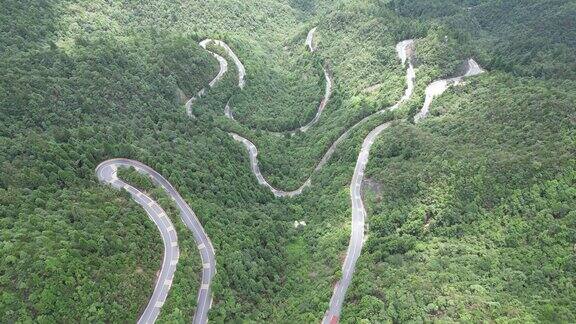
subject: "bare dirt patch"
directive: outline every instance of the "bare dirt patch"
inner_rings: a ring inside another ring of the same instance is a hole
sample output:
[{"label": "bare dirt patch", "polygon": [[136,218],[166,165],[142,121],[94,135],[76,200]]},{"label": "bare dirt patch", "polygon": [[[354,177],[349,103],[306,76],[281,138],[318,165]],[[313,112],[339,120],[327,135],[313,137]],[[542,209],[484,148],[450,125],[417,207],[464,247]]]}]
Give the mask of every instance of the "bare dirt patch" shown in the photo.
[{"label": "bare dirt patch", "polygon": [[375,197],[376,201],[380,201],[382,199],[383,185],[377,181],[371,178],[365,178],[362,183],[362,192],[363,200],[368,192]]}]

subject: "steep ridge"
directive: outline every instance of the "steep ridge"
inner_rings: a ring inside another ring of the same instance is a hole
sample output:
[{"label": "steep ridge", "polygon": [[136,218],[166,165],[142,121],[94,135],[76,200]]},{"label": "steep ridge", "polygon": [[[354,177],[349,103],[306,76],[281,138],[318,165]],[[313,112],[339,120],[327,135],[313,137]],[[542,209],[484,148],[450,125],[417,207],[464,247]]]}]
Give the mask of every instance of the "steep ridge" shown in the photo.
[{"label": "steep ridge", "polygon": [[[385,111],[397,109],[400,105],[411,97],[414,88],[415,72],[412,64],[409,60],[406,75],[406,80],[407,86],[404,94],[396,104],[391,107],[383,109],[375,113],[364,118],[346,130],[330,147],[325,153],[314,169],[313,173],[318,172],[327,162],[333,154],[337,146],[345,139],[349,136],[350,132],[375,115],[384,113]],[[312,173],[308,178],[300,187],[295,190],[290,191],[286,191],[275,188],[267,182],[261,173],[257,157],[258,151],[256,147],[252,142],[238,134],[234,133],[229,133],[235,140],[240,142],[245,146],[249,154],[251,168],[259,183],[269,188],[276,197],[293,197],[302,193],[305,188],[311,185],[311,181]],[[407,56],[413,45],[413,40],[406,40],[397,44],[396,49],[399,57],[404,66],[408,56]]]},{"label": "steep ridge", "polygon": [[[319,121],[321,114],[327,105],[331,96],[333,87],[333,79],[331,73],[325,65],[323,71],[325,78],[325,92],[323,97],[321,100],[315,115],[307,124],[296,129],[283,132],[269,132],[272,134],[280,136],[285,133],[294,135],[298,132],[306,132],[311,127]],[[239,84],[240,89],[243,89],[244,83],[245,69],[241,62],[231,49],[224,43],[220,41],[213,41],[215,44],[223,47],[228,55],[232,58],[241,73],[239,72]],[[312,53],[316,50],[313,46],[313,38],[317,27],[310,29],[306,39],[306,44]],[[224,112],[225,116],[231,119],[235,120],[230,105],[230,101],[228,101],[225,107]]]},{"label": "steep ridge", "polygon": [[164,257],[158,278],[152,295],[145,310],[137,323],[153,323],[157,318],[169,292],[179,258],[179,253],[177,235],[173,225],[169,218],[159,204],[137,189],[117,178],[117,169],[133,167],[139,172],[151,178],[155,184],[161,186],[174,202],[179,210],[181,219],[192,232],[201,256],[202,264],[202,278],[197,300],[197,306],[193,321],[195,323],[207,323],[207,315],[212,303],[210,287],[216,268],[214,249],[210,240],[195,214],[172,185],[160,174],[148,166],[140,162],[132,160],[119,158],[105,161],[96,167],[96,175],[101,182],[110,184],[117,189],[123,189],[129,192],[134,200],[143,207],[159,229],[164,243]]}]

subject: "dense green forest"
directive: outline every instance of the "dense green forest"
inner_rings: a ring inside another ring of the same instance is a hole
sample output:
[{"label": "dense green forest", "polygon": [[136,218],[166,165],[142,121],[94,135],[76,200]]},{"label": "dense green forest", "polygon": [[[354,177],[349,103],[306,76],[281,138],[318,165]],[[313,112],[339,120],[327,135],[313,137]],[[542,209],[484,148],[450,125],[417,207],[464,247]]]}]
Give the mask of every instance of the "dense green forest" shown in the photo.
[{"label": "dense green forest", "polygon": [[[209,314],[211,322],[318,322],[326,310],[350,235],[350,202],[348,186],[362,140],[374,126],[396,119],[373,146],[364,191],[368,214],[368,235],[342,315],[342,322],[474,321],[576,322],[576,212],[576,89],[576,2],[568,0],[336,0],[81,1],[63,0],[27,1],[1,0],[0,23],[0,322],[135,322],[151,294],[163,249],[156,227],[129,195],[98,183],[93,168],[106,159],[118,157],[134,158],[153,167],[171,182],[196,213],[215,246],[218,270],[213,286],[214,304]],[[176,227],[182,253],[172,289],[160,315],[160,322],[189,322],[193,317],[201,267],[193,240],[166,194],[134,171],[124,170],[119,176],[151,194],[168,213]],[[394,104],[405,90],[405,71],[395,53],[396,42],[415,38],[416,89],[413,98],[394,112],[373,117],[352,132],[321,171],[313,173],[316,163],[336,138],[363,117]],[[187,118],[182,102],[210,82],[217,72],[218,62],[197,44],[205,38],[226,40],[247,67],[247,85],[241,92],[236,86],[237,72],[229,59],[229,73],[194,106],[196,119]],[[467,57],[473,57],[489,72],[473,78],[436,99],[429,118],[415,126],[411,118],[422,105],[425,86],[435,79],[454,75]],[[311,174],[313,187],[294,199],[277,199],[252,176],[245,149],[230,138],[230,130],[246,136],[258,146],[261,171],[274,187],[294,190]],[[278,136],[269,133],[299,127],[313,117],[324,91],[323,65],[331,67],[336,89],[319,122],[305,134]],[[304,43],[308,30],[317,25],[316,52],[310,53]],[[222,112],[229,99],[237,121],[226,119]],[[305,220],[306,227],[293,228],[294,220]]]}]

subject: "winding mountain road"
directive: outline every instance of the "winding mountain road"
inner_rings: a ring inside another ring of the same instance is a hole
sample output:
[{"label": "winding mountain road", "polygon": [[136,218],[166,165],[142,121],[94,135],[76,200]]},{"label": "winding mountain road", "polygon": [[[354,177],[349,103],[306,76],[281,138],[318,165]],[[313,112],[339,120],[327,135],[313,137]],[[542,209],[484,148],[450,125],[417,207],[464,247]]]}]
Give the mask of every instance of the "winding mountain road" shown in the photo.
[{"label": "winding mountain road", "polygon": [[[349,128],[335,140],[322,157],[316,166],[313,173],[308,178],[300,187],[295,190],[290,191],[286,191],[275,188],[269,184],[260,171],[258,159],[258,151],[256,147],[251,141],[236,133],[229,133],[235,140],[243,144],[246,148],[248,152],[252,171],[257,179],[258,183],[269,188],[276,197],[293,197],[302,193],[305,188],[311,185],[311,179],[312,175],[318,172],[327,162],[331,157],[340,143],[348,137],[352,130],[353,130],[375,115],[384,113],[389,110],[394,110],[411,97],[414,88],[415,72],[412,63],[408,61],[406,76],[406,80],[407,86],[405,92],[398,102],[391,107],[386,108],[364,118]],[[397,53],[404,66],[407,60],[407,54],[412,50],[413,44],[413,40],[406,40],[399,43],[396,47]]]},{"label": "winding mountain road", "polygon": [[[228,63],[226,59],[220,55],[207,49],[208,45],[213,44],[222,47],[228,56],[230,56],[236,65],[238,72],[238,86],[242,89],[245,84],[245,69],[242,63],[228,45],[224,41],[209,39],[205,39],[198,44],[216,58],[219,64],[219,70],[217,74],[209,84],[209,88],[213,87],[218,81],[220,81],[228,70]],[[202,88],[197,94],[189,99],[185,104],[186,111],[189,117],[195,118],[192,107],[195,102],[206,94],[208,88]]]},{"label": "winding mountain road", "polygon": [[[294,134],[298,131],[302,132],[306,132],[311,127],[319,121],[321,114],[328,103],[332,93],[333,83],[333,79],[329,70],[325,67],[323,67],[323,70],[325,78],[325,91],[324,96],[320,103],[316,113],[312,120],[310,122],[294,131],[289,131],[289,133]],[[306,40],[306,44],[311,52],[315,52],[316,49],[314,45],[314,36],[317,28],[315,27],[308,32]]]},{"label": "winding mountain road", "polygon": [[117,169],[133,167],[139,172],[151,178],[153,182],[163,188],[168,195],[175,203],[180,212],[181,219],[192,232],[201,256],[202,264],[202,278],[198,296],[198,301],[193,323],[206,323],[208,312],[212,304],[210,286],[216,271],[216,264],[213,246],[196,215],[172,185],[160,174],[148,166],[140,162],[132,160],[119,158],[105,161],[96,167],[96,175],[101,182],[110,184],[117,189],[123,189],[129,192],[134,200],[144,208],[151,219],[156,225],[160,232],[164,245],[164,255],[160,273],[157,279],[153,293],[138,323],[153,323],[157,318],[170,290],[179,257],[179,251],[176,231],[170,219],[162,208],[146,194],[121,180],[117,176]]},{"label": "winding mountain road", "polygon": [[438,80],[428,85],[425,91],[425,101],[423,106],[421,110],[415,115],[414,120],[417,123],[422,119],[426,117],[429,111],[432,102],[434,98],[444,93],[449,87],[453,85],[457,85],[461,83],[465,77],[474,76],[485,72],[478,64],[475,60],[470,58],[465,63],[465,71],[463,75],[447,79]]},{"label": "winding mountain road", "polygon": [[[363,248],[366,212],[361,196],[361,187],[371,147],[378,136],[391,125],[391,121],[375,127],[365,138],[355,166],[353,177],[350,186],[350,191],[352,207],[352,221],[350,241],[342,268],[342,277],[336,284],[326,313],[322,321],[324,323],[338,323],[343,303],[354,272],[357,260]],[[332,155],[336,148],[349,134],[353,130],[375,115],[397,109],[401,104],[410,99],[414,91],[415,71],[410,58],[414,49],[414,40],[406,40],[399,42],[396,46],[397,54],[403,65],[407,65],[406,78],[406,88],[402,97],[392,106],[381,110],[364,118],[345,131],[330,147],[317,165],[313,173],[319,171]],[[448,87],[461,83],[464,77],[471,76],[484,72],[473,59],[468,59],[465,72],[462,76],[436,81],[427,87],[425,103],[421,110],[415,117],[415,123],[425,118],[431,105],[433,98],[443,93]],[[248,150],[251,169],[259,184],[265,186],[277,197],[293,197],[302,193],[305,188],[311,185],[311,175],[298,189],[291,191],[285,191],[275,188],[268,183],[260,171],[257,157],[258,151],[255,145],[247,139],[236,133],[229,133],[235,140],[241,142]],[[308,34],[306,43],[311,51],[315,50],[313,43],[314,28]],[[225,108],[225,115],[233,119],[228,102]],[[315,121],[313,120],[303,131],[307,130]],[[320,116],[320,108],[315,118]],[[326,99],[329,93],[327,88]]]},{"label": "winding mountain road", "polygon": [[305,187],[309,186],[311,184],[311,180],[309,177],[298,189],[291,191],[285,191],[277,189],[272,186],[266,181],[261,172],[259,168],[258,158],[257,160],[258,151],[255,145],[247,139],[237,134],[233,133],[229,133],[235,140],[244,144],[249,154],[251,169],[253,173],[257,179],[258,183],[262,185],[267,187],[276,197],[293,197],[301,194]]},{"label": "winding mountain road", "polygon": [[323,323],[331,323],[338,322],[342,306],[345,298],[346,292],[351,282],[357,260],[360,255],[364,241],[364,236],[366,212],[362,199],[361,192],[361,187],[364,176],[365,169],[369,158],[370,149],[376,138],[379,134],[392,124],[389,122],[378,126],[370,132],[364,140],[356,163],[350,187],[350,193],[352,205],[352,221],[350,241],[342,268],[342,276],[339,282],[335,286],[329,305],[329,308],[324,316]]},{"label": "winding mountain road", "polygon": [[[362,249],[364,237],[365,210],[362,202],[360,190],[365,168],[368,160],[370,148],[377,136],[391,124],[386,123],[373,129],[363,142],[362,149],[358,158],[350,188],[352,204],[352,231],[348,249],[342,270],[343,277],[336,285],[327,311],[322,323],[331,323],[338,322],[343,302],[354,271],[356,262]],[[319,171],[328,161],[337,147],[352,131],[374,115],[381,114],[389,110],[395,110],[412,96],[414,88],[415,72],[413,65],[409,58],[414,46],[414,40],[406,40],[396,44],[396,51],[402,65],[407,65],[406,78],[406,89],[399,101],[392,106],[381,110],[364,118],[345,131],[331,146],[326,152],[315,168],[313,174]],[[305,188],[311,185],[312,173],[298,189],[291,191],[285,191],[275,188],[268,183],[260,171],[257,157],[258,151],[256,147],[252,142],[236,133],[229,133],[233,138],[244,145],[249,153],[250,167],[259,184],[265,186],[277,197],[293,197],[301,194]],[[225,115],[232,117],[228,103],[225,108]],[[311,50],[314,50],[308,41],[315,32],[311,31],[307,40],[307,44]]]},{"label": "winding mountain road", "polygon": [[[182,220],[192,232],[200,252],[203,265],[201,285],[198,294],[198,303],[193,323],[207,323],[207,314],[212,304],[211,299],[210,286],[216,271],[214,249],[200,222],[192,210],[168,181],[153,169],[137,161],[126,159],[113,159],[102,162],[95,170],[99,180],[116,188],[128,191],[136,202],[141,205],[158,228],[164,243],[164,256],[161,269],[151,298],[138,323],[151,323],[155,321],[166,298],[171,286],[179,256],[177,236],[172,223],[160,206],[144,193],[119,179],[117,175],[118,168],[132,167],[151,178],[153,182],[162,187],[171,198],[175,201]],[[361,196],[361,186],[371,147],[375,140],[392,122],[388,122],[375,127],[363,141],[350,186],[350,193],[352,205],[352,217],[351,236],[342,270],[342,277],[336,284],[329,305],[322,322],[327,323],[338,323],[342,306],[355,269],[356,263],[363,246],[366,213]],[[235,133],[229,133],[235,140],[241,142],[246,148],[249,154],[251,169],[259,184],[265,186],[277,197],[293,197],[302,193],[305,187],[311,186],[311,177],[325,165],[337,147],[353,130],[373,116],[397,108],[412,96],[414,89],[415,71],[410,59],[414,44],[413,40],[406,40],[397,44],[396,49],[399,58],[403,65],[407,65],[406,80],[407,85],[403,96],[392,106],[376,112],[364,118],[346,130],[330,147],[316,166],[313,173],[309,177],[297,190],[285,191],[272,187],[261,174],[257,157],[258,151],[255,145],[247,139]],[[468,59],[464,75],[458,77],[436,81],[427,87],[425,102],[421,110],[415,117],[415,123],[426,117],[434,97],[440,95],[450,86],[460,84],[464,77],[475,75],[484,72],[473,59]],[[245,84],[245,67],[226,43],[217,40],[207,39],[199,43],[205,50],[208,44],[214,44],[221,47],[234,62],[238,70],[238,85],[241,90]],[[332,87],[332,77],[324,69],[327,82],[325,95],[315,116],[309,124],[299,129],[304,132],[317,122],[330,96]],[[228,64],[224,57],[210,51],[218,61],[220,68],[216,77],[209,83],[209,87],[214,86],[226,73]],[[193,118],[192,103],[207,92],[205,88],[200,91],[185,104],[187,114]],[[308,34],[306,44],[312,52],[316,51],[312,39],[317,28],[313,28]],[[227,102],[225,109],[225,115],[233,120],[231,108]]]},{"label": "winding mountain road", "polygon": [[[342,278],[335,286],[328,311],[326,313],[322,323],[326,324],[337,323],[339,319],[346,292],[350,284],[357,260],[361,252],[365,238],[364,234],[366,213],[362,199],[361,190],[365,170],[369,157],[370,150],[376,138],[386,129],[391,125],[391,121],[375,127],[365,138],[355,166],[353,177],[350,186],[350,193],[352,205],[352,227],[350,240],[345,260],[342,269]],[[477,75],[485,71],[472,59],[469,59],[466,63],[466,68],[465,73],[461,76],[448,79],[435,81],[427,87],[426,94],[426,100],[422,108],[417,116],[421,116],[414,122],[418,122],[425,118],[432,102],[433,98],[443,93],[450,86],[460,84],[465,77]],[[413,84],[408,86],[404,97],[396,104],[394,110],[403,101],[408,99],[411,95],[413,88]],[[406,58],[401,58],[404,63]]]},{"label": "winding mountain road", "polygon": [[[238,85],[242,90],[245,85],[245,76],[246,74],[244,66],[237,56],[229,46],[224,42],[220,40],[209,39],[205,39],[199,43],[199,45],[213,55],[219,55],[211,51],[207,50],[207,46],[211,44],[221,47],[225,52],[233,61],[237,68],[238,72]],[[209,85],[213,87],[213,84]],[[219,79],[218,75],[216,78]],[[219,70],[222,71],[222,68]],[[220,66],[222,67],[222,63]]]}]

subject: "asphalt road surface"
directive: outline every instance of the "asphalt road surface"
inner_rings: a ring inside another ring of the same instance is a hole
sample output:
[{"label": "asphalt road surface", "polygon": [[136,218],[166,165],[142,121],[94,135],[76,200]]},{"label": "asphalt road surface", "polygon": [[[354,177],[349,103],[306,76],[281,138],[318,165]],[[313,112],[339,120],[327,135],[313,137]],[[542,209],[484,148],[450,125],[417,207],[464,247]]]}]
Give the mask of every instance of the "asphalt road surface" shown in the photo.
[{"label": "asphalt road surface", "polygon": [[317,28],[318,27],[314,27],[308,32],[306,40],[306,44],[311,52],[314,52],[316,49],[314,45],[314,35]]},{"label": "asphalt road surface", "polygon": [[195,214],[171,184],[155,170],[140,162],[127,159],[111,159],[100,164],[96,169],[96,174],[99,180],[109,184],[118,189],[123,189],[129,192],[134,200],[143,207],[159,229],[164,243],[164,255],[161,269],[152,295],[146,308],[137,323],[153,323],[158,316],[170,289],[178,261],[179,255],[177,236],[173,224],[162,208],[148,196],[139,190],[124,182],[117,177],[117,169],[133,167],[139,172],[151,178],[154,183],[162,187],[175,202],[180,212],[181,219],[192,232],[201,256],[202,264],[202,278],[197,301],[197,306],[193,321],[195,323],[206,323],[208,312],[211,306],[212,298],[210,287],[213,277],[216,272],[216,266],[214,250],[211,242]]},{"label": "asphalt road surface", "polygon": [[[216,58],[219,63],[219,71],[217,75],[209,83],[209,88],[213,87],[216,83],[222,79],[228,69],[228,63],[226,59],[220,55],[216,53],[206,50]],[[189,117],[195,118],[192,109],[193,104],[200,98],[204,96],[207,92],[207,88],[203,88],[194,96],[189,99],[185,104],[186,111]],[[207,45],[213,42],[227,50],[231,52],[230,48],[224,42],[207,39],[200,42],[199,45],[205,49],[207,49]],[[231,57],[241,65],[241,70],[238,66],[239,76],[240,81],[238,85],[242,88],[244,84],[244,68],[242,64],[235,55]]]},{"label": "asphalt road surface", "polygon": [[[294,131],[290,131],[290,133],[294,134],[298,131],[305,132],[311,127],[319,121],[322,112],[328,103],[330,97],[332,92],[333,84],[333,79],[330,73],[326,67],[323,67],[324,74],[326,83],[324,97],[321,101],[314,117],[310,122]],[[306,44],[311,52],[315,52],[316,49],[314,45],[314,35],[317,28],[315,27],[308,32],[306,40]]]},{"label": "asphalt road surface", "polygon": [[[364,140],[357,160],[350,186],[350,190],[352,209],[352,218],[351,235],[345,259],[342,268],[342,277],[335,285],[328,309],[322,321],[327,324],[338,323],[343,303],[354,272],[357,260],[360,255],[363,245],[366,213],[361,196],[361,187],[364,177],[364,173],[369,157],[370,149],[376,138],[382,131],[389,127],[391,123],[388,122],[378,126],[367,135]],[[413,45],[413,40],[406,40],[397,44],[396,48],[398,56],[404,66],[408,60],[408,65],[406,75],[406,81],[407,85],[404,95],[393,106],[375,113],[379,114],[389,110],[395,110],[412,96],[414,88],[415,72],[412,63],[409,59]],[[366,120],[374,115],[374,114],[363,119],[347,131],[346,135],[354,128],[361,124]]]},{"label": "asphalt road surface", "polygon": [[363,203],[361,193],[361,187],[364,176],[365,169],[369,158],[370,149],[376,138],[382,131],[389,127],[391,123],[385,123],[372,130],[363,141],[362,147],[356,163],[352,180],[350,186],[350,191],[352,206],[352,218],[351,237],[342,269],[342,278],[335,286],[328,310],[322,322],[325,323],[338,323],[342,306],[355,269],[356,262],[361,252],[363,246],[366,212]]},{"label": "asphalt road surface", "polygon": [[[345,260],[342,269],[342,277],[340,281],[336,283],[329,307],[322,322],[326,324],[338,323],[343,303],[354,272],[356,263],[361,251],[365,237],[364,234],[366,213],[361,196],[361,187],[367,162],[369,157],[370,149],[376,138],[380,133],[390,126],[390,122],[378,126],[370,132],[364,140],[356,164],[350,187],[351,200],[352,204],[352,225],[351,236]],[[426,117],[433,98],[444,92],[449,86],[460,84],[465,77],[479,74],[485,72],[473,59],[469,59],[466,63],[465,73],[461,76],[445,80],[440,80],[429,85],[426,91],[426,101],[422,109],[416,116],[421,116],[414,121],[417,122]],[[410,98],[413,90],[413,79],[414,73],[410,62],[407,79],[413,78],[408,84],[405,94],[401,100],[390,109],[396,109],[400,103]],[[404,48],[408,50],[411,44],[403,43]],[[406,57],[399,56],[404,64]],[[397,48],[398,49],[402,47],[401,42]],[[434,84],[442,84],[441,88]],[[432,87],[435,91],[428,91]]]},{"label": "asphalt road surface", "polygon": [[229,133],[235,140],[240,142],[244,144],[249,154],[250,163],[252,172],[256,176],[258,183],[262,185],[267,187],[276,197],[293,197],[297,195],[301,194],[305,187],[309,186],[311,182],[310,178],[300,187],[293,191],[283,191],[275,188],[268,183],[263,176],[259,168],[258,161],[257,157],[258,151],[255,145],[247,139],[237,134],[233,133]]},{"label": "asphalt road surface", "polygon": [[[235,64],[237,68],[238,74],[238,86],[242,89],[245,84],[245,76],[246,74],[244,66],[237,56],[227,44],[221,40],[205,39],[199,43],[200,46],[207,50],[207,45],[212,44],[223,48],[226,54],[232,59]],[[208,51],[213,55],[219,55],[210,51]],[[209,85],[213,87],[213,84]]]},{"label": "asphalt road surface", "polygon": [[323,66],[323,70],[325,78],[325,91],[324,96],[319,105],[316,113],[314,117],[310,122],[294,131],[290,131],[291,134],[295,134],[298,131],[305,132],[311,127],[319,121],[321,114],[328,103],[332,92],[333,80],[331,74],[327,68]]}]

